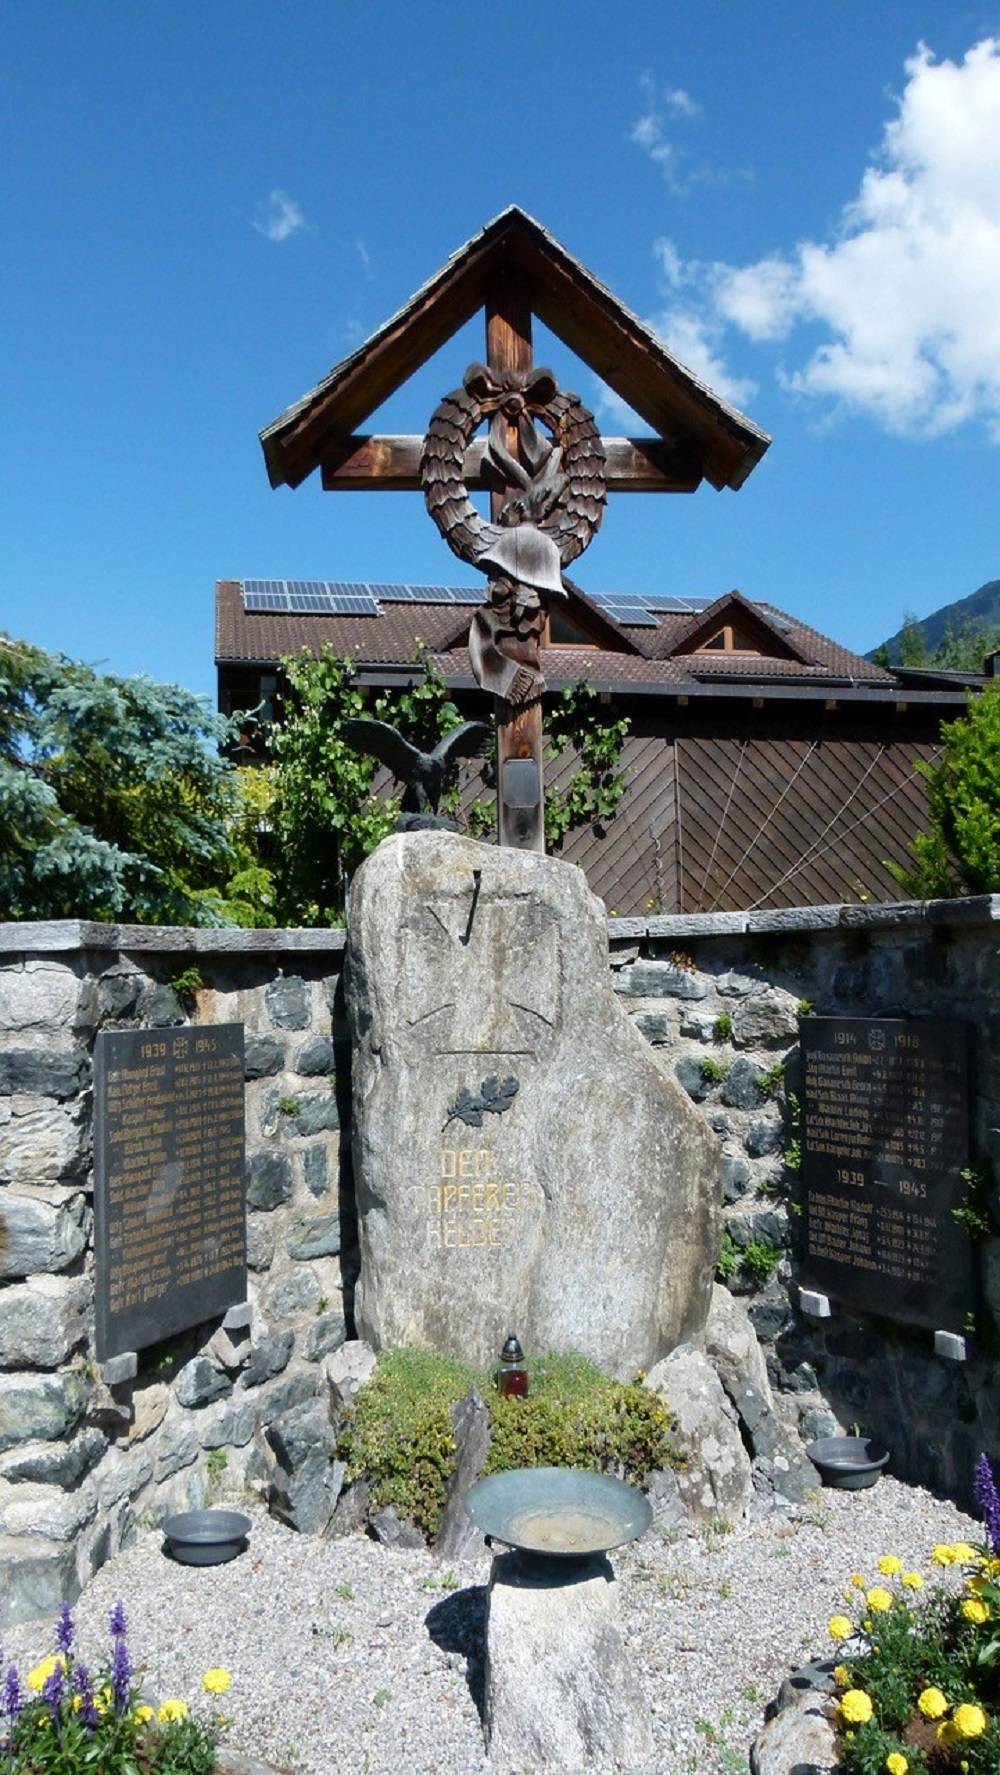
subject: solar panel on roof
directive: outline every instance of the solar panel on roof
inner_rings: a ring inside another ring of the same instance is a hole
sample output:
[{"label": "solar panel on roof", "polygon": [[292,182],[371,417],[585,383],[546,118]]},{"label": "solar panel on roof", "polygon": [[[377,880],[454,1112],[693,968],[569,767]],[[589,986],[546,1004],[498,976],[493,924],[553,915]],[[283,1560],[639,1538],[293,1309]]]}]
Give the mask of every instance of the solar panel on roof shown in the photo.
[{"label": "solar panel on roof", "polygon": [[648,626],[659,627],[657,620],[645,607],[637,605],[630,606],[616,606],[608,612],[620,624],[624,626]]},{"label": "solar panel on roof", "polygon": [[244,608],[249,613],[284,611],[286,607],[286,595],[282,592],[253,592],[245,591],[244,596]]},{"label": "solar panel on roof", "polygon": [[451,588],[452,596],[451,601],[458,605],[477,605],[485,601],[486,593],[485,587],[459,587]]},{"label": "solar panel on roof", "polygon": [[332,615],[356,615],[377,617],[379,613],[378,605],[374,598],[367,595],[339,595],[331,600],[325,608]]},{"label": "solar panel on roof", "polygon": [[695,600],[664,594],[653,594],[644,597],[643,602],[650,611],[662,613],[677,614],[693,614],[697,607]]}]

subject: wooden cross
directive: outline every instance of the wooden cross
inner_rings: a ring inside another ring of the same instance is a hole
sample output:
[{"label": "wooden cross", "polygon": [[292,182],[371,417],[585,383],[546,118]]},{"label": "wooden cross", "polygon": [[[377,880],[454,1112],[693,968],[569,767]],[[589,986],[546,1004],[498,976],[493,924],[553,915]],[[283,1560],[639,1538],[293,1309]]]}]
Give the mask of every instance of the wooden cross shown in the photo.
[{"label": "wooden cross", "polygon": [[[479,309],[485,308],[488,370],[525,372],[532,368],[532,317],[533,313],[649,424],[654,436],[603,440],[607,491],[693,493],[705,478],[713,487],[739,489],[768,446],[768,436],[699,383],[615,297],[539,223],[516,206],[509,206],[468,241],[370,338],[260,434],[271,484],[297,486],[318,467],[326,491],[420,490],[422,437],[363,436],[356,429]],[[541,708],[539,700],[515,707],[497,698],[499,841],[530,849],[543,850]],[[464,459],[464,486],[469,492],[490,486],[492,522],[496,523],[506,499],[482,473],[486,441],[470,437]],[[520,454],[516,427],[510,426],[507,447],[512,457]],[[540,792],[527,795],[533,770]]]}]

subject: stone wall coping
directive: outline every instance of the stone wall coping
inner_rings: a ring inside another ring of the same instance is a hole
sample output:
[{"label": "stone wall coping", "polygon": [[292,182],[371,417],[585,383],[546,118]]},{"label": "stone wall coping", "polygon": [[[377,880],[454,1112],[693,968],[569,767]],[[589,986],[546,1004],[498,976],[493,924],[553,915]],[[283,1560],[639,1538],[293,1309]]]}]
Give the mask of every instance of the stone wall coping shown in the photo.
[{"label": "stone wall coping", "polygon": [[652,916],[648,918],[608,918],[610,942],[655,938],[701,938],[717,936],[790,932],[804,934],[835,929],[890,929],[917,926],[927,927],[972,926],[1000,923],[1000,893],[955,899],[889,903],[856,903],[783,908],[771,910]]},{"label": "stone wall coping", "polygon": [[130,952],[134,953],[191,952],[202,955],[267,955],[328,954],[344,951],[347,932],[341,928],[205,928],[122,925],[82,920],[0,922],[0,953],[72,953],[80,951]]},{"label": "stone wall coping", "polygon": [[[1000,893],[948,900],[867,904],[855,903],[745,911],[607,919],[611,943],[648,939],[687,938],[791,932],[804,934],[837,928],[880,930],[917,926],[974,926],[1000,923]],[[0,922],[0,954],[70,953],[84,951],[152,953],[187,952],[204,955],[257,955],[336,954],[345,948],[346,932],[343,928],[204,928],[119,925],[83,920]]]}]

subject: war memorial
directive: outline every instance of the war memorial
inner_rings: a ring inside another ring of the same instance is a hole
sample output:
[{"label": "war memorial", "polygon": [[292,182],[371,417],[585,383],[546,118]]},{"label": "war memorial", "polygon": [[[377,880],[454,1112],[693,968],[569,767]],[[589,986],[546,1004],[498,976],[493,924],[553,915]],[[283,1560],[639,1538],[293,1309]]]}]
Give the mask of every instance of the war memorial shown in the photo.
[{"label": "war memorial", "polygon": [[[109,1562],[190,1512],[257,1510],[326,1551],[361,1543],[385,1559],[480,1560],[469,1694],[485,1768],[654,1770],[663,1762],[656,1712],[621,1611],[618,1575],[646,1544],[812,1520],[823,1505],[824,1443],[848,1439],[859,1478],[879,1475],[977,1513],[986,1463],[1000,1459],[1000,1244],[994,1174],[1000,1089],[997,938],[1000,898],[612,918],[579,869],[544,853],[542,707],[546,626],[615,492],[739,492],[767,448],[768,438],[700,383],[538,223],[513,207],[486,224],[384,327],[261,435],[272,484],[419,488],[444,544],[485,579],[467,636],[471,673],[494,702],[493,732],[459,730],[453,753],[494,744],[499,844],[478,842],[437,811],[446,760],[414,752],[375,721],[357,720],[354,743],[387,759],[409,788],[399,826],[355,873],[345,929],[214,931],[50,921],[0,926],[0,1632],[17,1636],[85,1597]],[[645,1427],[669,1425],[672,1455],[634,1474],[609,1441],[604,1459],[496,1459],[519,1402],[486,1398],[511,1333],[534,1399],[535,1362],[583,1357]],[[481,1380],[449,1401],[449,1470],[433,1523],[384,1497],[357,1459],[365,1393],[413,1352],[468,1366]],[[758,1775],[834,1770],[851,1721],[868,1729],[868,1693],[825,1661],[791,1688],[752,1752]],[[420,438],[363,436],[356,428],[479,311],[485,314],[484,361],[461,365]],[[589,409],[532,356],[536,316],[644,418],[647,438],[603,438]],[[994,1724],[970,1689],[950,1698],[951,1737],[899,1736],[889,1771],[973,1768]],[[840,1668],[857,1678],[876,1635],[845,1629]],[[986,1623],[996,1587],[989,1563],[975,1577],[969,1627]],[[904,1608],[874,1577],[868,1610]]]}]

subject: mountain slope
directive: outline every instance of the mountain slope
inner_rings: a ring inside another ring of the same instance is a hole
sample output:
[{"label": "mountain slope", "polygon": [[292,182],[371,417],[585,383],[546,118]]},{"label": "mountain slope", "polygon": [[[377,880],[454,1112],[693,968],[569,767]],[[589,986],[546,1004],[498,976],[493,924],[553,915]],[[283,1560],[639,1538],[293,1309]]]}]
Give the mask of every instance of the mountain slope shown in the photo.
[{"label": "mountain slope", "polygon": [[[942,641],[948,631],[957,632],[970,628],[994,629],[1000,626],[1000,578],[985,583],[970,595],[947,604],[920,620],[919,626],[923,632],[928,654],[932,654]],[[901,629],[886,640],[890,661],[893,665],[899,663]],[[873,658],[877,648],[866,657]]]}]

